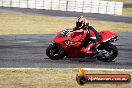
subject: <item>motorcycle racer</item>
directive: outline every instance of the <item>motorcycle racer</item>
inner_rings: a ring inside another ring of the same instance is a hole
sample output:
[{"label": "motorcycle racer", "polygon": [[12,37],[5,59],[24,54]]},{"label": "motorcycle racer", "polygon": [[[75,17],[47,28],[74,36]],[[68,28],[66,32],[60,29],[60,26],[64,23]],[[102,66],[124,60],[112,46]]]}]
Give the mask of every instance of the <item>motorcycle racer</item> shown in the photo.
[{"label": "motorcycle racer", "polygon": [[[83,30],[82,33],[83,34],[80,41],[78,42],[82,42],[84,47],[83,47],[81,51],[85,53],[86,54],[91,54],[96,52],[91,51],[91,47],[92,49],[96,44],[96,42],[98,42],[100,38],[100,36],[98,32],[92,27],[90,23],[88,23],[86,18],[83,16],[81,16],[77,18],[79,19],[76,20],[76,28],[75,26],[72,30],[73,32],[81,29]],[[76,44],[73,43],[72,45],[74,46]],[[73,40],[72,38],[71,41]]]},{"label": "motorcycle racer", "polygon": [[118,55],[118,48],[114,45],[111,43],[118,40],[118,34],[115,33],[110,31],[103,31],[97,32],[87,21],[85,17],[82,16],[78,18],[76,22],[76,26],[75,27],[71,29],[67,29],[57,32],[53,40],[53,43],[48,46],[46,50],[46,54],[49,58],[53,60],[57,60],[62,59],[66,57],[71,58],[88,58],[86,57],[90,58],[94,58],[100,61],[106,62],[110,62],[114,60]]}]

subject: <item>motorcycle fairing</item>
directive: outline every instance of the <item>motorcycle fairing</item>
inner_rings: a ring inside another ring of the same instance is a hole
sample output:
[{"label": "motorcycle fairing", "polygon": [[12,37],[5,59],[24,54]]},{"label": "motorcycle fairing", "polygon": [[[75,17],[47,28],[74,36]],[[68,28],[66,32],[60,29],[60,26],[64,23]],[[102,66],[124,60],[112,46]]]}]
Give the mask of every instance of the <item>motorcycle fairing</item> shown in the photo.
[{"label": "motorcycle fairing", "polygon": [[108,31],[101,31],[100,34],[102,37],[101,43],[102,42],[106,42],[113,38],[117,37],[118,35],[115,33]]},{"label": "motorcycle fairing", "polygon": [[[58,36],[57,35],[54,39],[54,41],[58,46],[62,47],[62,48],[65,52],[68,58],[69,57],[74,58],[74,57],[78,58],[79,57],[85,57],[81,50],[83,46],[79,47],[70,46],[69,48],[67,41],[68,42],[72,36],[74,43],[77,43],[75,42],[81,39],[81,32],[74,32],[69,36],[65,36],[67,35],[62,36],[64,35]],[[105,42],[113,38],[119,36],[117,34],[109,31],[103,31],[99,32],[102,37],[102,38],[98,43],[97,41],[97,45],[103,43],[101,42]]]}]

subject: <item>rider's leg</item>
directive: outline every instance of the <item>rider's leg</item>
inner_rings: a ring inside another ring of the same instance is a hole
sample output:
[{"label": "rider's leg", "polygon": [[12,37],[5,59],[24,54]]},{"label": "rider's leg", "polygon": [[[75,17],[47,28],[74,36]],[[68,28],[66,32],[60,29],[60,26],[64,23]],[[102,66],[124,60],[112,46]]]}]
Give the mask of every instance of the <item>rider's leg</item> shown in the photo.
[{"label": "rider's leg", "polygon": [[90,42],[88,45],[82,48],[82,51],[87,54],[94,54],[96,52],[91,51],[91,47],[92,48],[96,46],[96,43]]}]

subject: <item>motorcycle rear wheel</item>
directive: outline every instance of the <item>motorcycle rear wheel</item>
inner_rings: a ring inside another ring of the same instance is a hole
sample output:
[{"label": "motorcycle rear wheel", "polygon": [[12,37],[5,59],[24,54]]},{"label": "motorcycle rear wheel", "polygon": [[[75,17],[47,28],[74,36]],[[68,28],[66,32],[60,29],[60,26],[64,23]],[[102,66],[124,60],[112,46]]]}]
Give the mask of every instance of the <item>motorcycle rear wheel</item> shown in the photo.
[{"label": "motorcycle rear wheel", "polygon": [[65,57],[64,51],[58,46],[54,43],[50,45],[49,45],[47,49],[46,50],[46,54],[49,58],[53,60],[57,60],[61,59]]}]

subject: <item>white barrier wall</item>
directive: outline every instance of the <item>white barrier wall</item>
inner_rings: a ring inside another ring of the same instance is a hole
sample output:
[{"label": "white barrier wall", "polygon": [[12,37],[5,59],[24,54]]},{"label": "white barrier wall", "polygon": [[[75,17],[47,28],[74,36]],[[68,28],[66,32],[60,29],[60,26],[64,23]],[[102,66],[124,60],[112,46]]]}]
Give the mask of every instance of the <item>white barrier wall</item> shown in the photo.
[{"label": "white barrier wall", "polygon": [[36,8],[36,1],[34,0],[28,0],[28,8]]},{"label": "white barrier wall", "polygon": [[65,0],[60,0],[59,4],[60,2],[59,9],[59,10],[63,11],[67,11],[67,1]]},{"label": "white barrier wall", "polygon": [[0,0],[0,6],[8,7],[12,7],[27,8],[41,9],[52,10],[70,11],[80,12],[87,13],[94,13],[107,14],[111,14],[122,15],[122,13],[123,3],[121,2],[108,1],[96,0]]},{"label": "white barrier wall", "polygon": [[[20,1],[18,0],[11,0],[13,1],[9,1],[11,2],[11,6],[9,7],[20,7]],[[3,4],[3,6],[4,6],[4,5]]]}]

